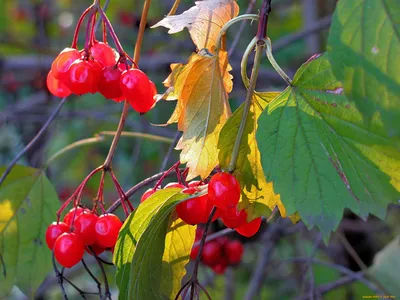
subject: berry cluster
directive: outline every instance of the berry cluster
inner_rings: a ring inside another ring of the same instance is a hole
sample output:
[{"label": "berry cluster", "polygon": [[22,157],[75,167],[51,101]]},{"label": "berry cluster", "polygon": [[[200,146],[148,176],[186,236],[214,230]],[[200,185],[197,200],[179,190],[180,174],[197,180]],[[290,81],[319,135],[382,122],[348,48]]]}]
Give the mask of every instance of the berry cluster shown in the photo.
[{"label": "berry cluster", "polygon": [[[229,173],[221,172],[214,175],[210,180],[208,184],[208,194],[201,196],[192,198],[177,205],[176,210],[179,217],[187,224],[194,225],[207,222],[210,214],[215,205],[217,208],[212,220],[213,221],[220,218],[226,227],[233,228],[240,234],[246,237],[250,237],[257,233],[261,224],[261,218],[257,218],[247,223],[247,213],[244,209],[239,211],[237,209],[237,205],[240,199],[240,185],[234,176]],[[174,187],[183,188],[182,192],[191,195],[199,191],[204,182],[196,181],[192,181],[186,186],[179,183],[169,183],[163,188],[169,188]],[[149,197],[159,188],[157,187],[146,191],[142,196],[141,203]]]},{"label": "berry cluster", "polygon": [[[211,268],[217,274],[223,274],[228,266],[232,265],[236,265],[240,263],[244,252],[244,247],[242,243],[238,240],[231,240],[226,237],[220,237],[216,239],[209,241],[204,244],[202,253],[201,254],[201,262],[205,265]],[[199,250],[200,245],[196,245],[191,249],[190,257],[192,260],[196,260]],[[196,231],[196,237],[195,242],[200,241],[203,234],[203,232],[201,229]]]},{"label": "berry cluster", "polygon": [[[55,59],[47,76],[47,86],[49,91],[54,95],[58,97],[65,97],[71,94],[82,95],[88,93],[93,93],[100,92],[105,98],[113,100],[117,102],[127,100],[136,111],[140,113],[146,113],[154,106],[155,102],[154,97],[157,93],[155,85],[147,76],[145,73],[138,69],[133,61],[124,51],[107,17],[101,8],[91,7],[82,14],[75,31],[75,36],[71,48],[65,48]],[[84,49],[78,51],[77,44],[77,38],[82,21],[91,10],[93,12],[88,22],[88,28],[86,31],[86,40]],[[98,12],[102,17],[105,25],[103,28],[103,42],[99,42],[95,37],[95,27],[94,22]],[[107,44],[106,28],[107,26],[113,38],[118,50],[118,52]],[[132,61],[133,65],[129,66],[128,61]]]},{"label": "berry cluster", "polygon": [[49,249],[54,251],[54,255],[56,259],[63,267],[70,268],[81,261],[85,251],[92,255],[94,253],[98,255],[107,250],[113,251],[115,245],[117,240],[119,231],[122,226],[121,220],[115,214],[104,214],[99,216],[88,209],[80,207],[76,207],[71,209],[65,216],[62,222],[55,222],[48,226],[46,233],[46,242]]}]

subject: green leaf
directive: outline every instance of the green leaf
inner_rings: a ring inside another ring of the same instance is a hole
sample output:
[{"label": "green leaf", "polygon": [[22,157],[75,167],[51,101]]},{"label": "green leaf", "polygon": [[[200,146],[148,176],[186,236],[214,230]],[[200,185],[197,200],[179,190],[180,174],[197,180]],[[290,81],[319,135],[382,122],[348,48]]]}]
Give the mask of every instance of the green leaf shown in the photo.
[{"label": "green leaf", "polygon": [[117,284],[120,292],[119,299],[173,299],[180,287],[181,281],[186,272],[184,267],[189,260],[189,253],[194,241],[195,233],[195,227],[186,224],[175,216],[174,209],[176,205],[189,196],[179,192],[180,188],[171,188],[157,191],[138,207],[137,211],[126,220],[120,232],[114,255],[114,262],[117,267]]},{"label": "green leaf", "polygon": [[[239,209],[246,208],[249,220],[262,216],[269,216],[278,203],[280,203],[279,196],[274,193],[272,183],[265,180],[264,173],[262,169],[260,155],[255,135],[257,128],[257,120],[268,103],[280,94],[272,91],[271,93],[258,93],[254,95],[245,127],[243,137],[241,141],[237,163],[237,167],[234,173],[242,188],[241,200],[239,204]],[[244,104],[242,104],[227,121],[221,131],[218,145],[219,151],[219,160],[221,168],[226,169],[229,164],[234,145],[241,121],[243,113]]]},{"label": "green leaf", "polygon": [[[45,241],[45,232],[49,224],[54,221],[56,211],[59,203],[57,193],[45,175],[40,170],[16,165],[0,188],[0,253],[4,261],[6,270],[6,278],[0,278],[0,298],[6,298],[13,285],[17,285],[28,297],[32,298],[36,290],[43,281],[48,273],[52,269],[51,252],[47,247]],[[5,169],[3,166],[0,170],[1,175]],[[0,269],[2,272],[4,266],[0,264]]]},{"label": "green leaf", "polygon": [[273,181],[275,192],[279,194],[288,214],[298,211],[301,218],[309,228],[316,226],[322,231],[326,240],[339,223],[345,208],[349,208],[365,219],[370,212],[381,218],[385,218],[387,205],[400,199],[400,140],[388,137],[379,116],[375,116],[370,125],[366,127],[362,116],[357,109],[350,104],[342,92],[341,84],[333,75],[329,60],[324,56],[305,64],[298,70],[293,81],[293,86],[288,88],[265,109],[258,122],[259,126],[256,136],[260,151],[264,172],[268,181]]},{"label": "green leaf", "polygon": [[372,275],[375,279],[381,283],[387,292],[388,292],[393,296],[400,297],[399,273],[400,265],[400,236],[398,236],[392,241],[388,245],[375,255],[374,259],[373,264],[369,269],[368,273]]},{"label": "green leaf", "polygon": [[400,0],[359,0],[345,1],[341,0],[338,4],[332,22],[328,47],[332,61],[332,69],[339,80],[343,81],[345,91],[351,101],[355,101],[358,108],[366,117],[369,122],[377,111],[381,112],[383,122],[390,136],[396,135],[400,137],[400,12]]}]

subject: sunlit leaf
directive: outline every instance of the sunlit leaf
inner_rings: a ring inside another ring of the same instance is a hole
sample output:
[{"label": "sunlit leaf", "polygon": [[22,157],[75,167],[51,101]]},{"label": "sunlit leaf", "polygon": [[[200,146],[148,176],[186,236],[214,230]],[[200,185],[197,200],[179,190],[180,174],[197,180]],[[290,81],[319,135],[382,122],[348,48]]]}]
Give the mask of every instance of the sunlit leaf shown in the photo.
[{"label": "sunlit leaf", "polygon": [[238,15],[239,9],[237,3],[233,0],[204,0],[202,1],[196,1],[193,7],[179,15],[168,16],[153,26],[152,28],[162,26],[169,29],[168,33],[173,34],[181,31],[187,27],[193,41],[199,50],[205,48],[213,52],[216,44],[216,39],[221,29],[229,20]]},{"label": "sunlit leaf", "polygon": [[[262,169],[260,155],[256,139],[257,120],[268,103],[274,99],[279,93],[272,92],[270,93],[260,93],[253,96],[252,102],[240,146],[238,158],[234,174],[241,186],[242,190],[242,195],[239,208],[246,208],[249,220],[253,219],[260,216],[268,216],[280,201],[279,196],[274,193],[272,183],[266,182],[263,170]],[[232,152],[243,114],[244,103],[234,113],[225,124],[221,132],[218,147],[220,149],[219,158],[220,168],[227,169],[230,161]]]},{"label": "sunlit leaf", "polygon": [[175,65],[171,75],[166,81],[167,87],[173,87],[178,101],[176,108],[171,118],[168,123],[178,122],[178,130],[183,131],[183,135],[178,144],[176,149],[181,150],[180,161],[187,164],[189,168],[188,180],[200,175],[203,179],[208,176],[218,163],[218,142],[220,130],[228,118],[231,112],[228,102],[228,93],[232,88],[232,77],[229,73],[230,67],[227,61],[227,53],[224,51],[220,51],[219,58],[202,52],[198,54],[193,54],[186,65]]},{"label": "sunlit leaf", "polygon": [[328,47],[332,61],[332,69],[339,80],[343,81],[345,92],[351,101],[355,101],[358,108],[370,122],[378,110],[381,114],[383,122],[389,134],[400,136],[400,12],[400,0],[360,0],[344,1],[338,1],[336,11],[332,20],[332,26],[330,32]]},{"label": "sunlit leaf", "polygon": [[[10,174],[0,188],[0,254],[4,260],[6,271],[6,278],[0,273],[0,298],[6,298],[13,285],[17,285],[28,297],[32,298],[36,290],[43,281],[52,267],[51,258],[51,251],[47,248],[44,237],[47,226],[55,220],[55,212],[58,208],[58,197],[56,191],[47,178],[40,170],[16,165],[12,170]],[[0,168],[0,175],[4,172],[5,168]],[[4,266],[0,264],[0,272],[4,270]]]},{"label": "sunlit leaf", "polygon": [[184,224],[181,220],[173,220],[175,206],[182,200],[189,196],[179,192],[182,190],[174,187],[156,192],[143,203],[138,208],[125,222],[120,232],[114,255],[114,262],[117,267],[117,283],[120,292],[119,299],[171,299],[179,288],[182,278],[186,272],[184,267],[189,259],[190,248],[194,241],[195,227]]},{"label": "sunlit leaf", "polygon": [[341,83],[335,79],[328,59],[324,56],[303,65],[296,74],[292,86],[288,88],[272,102],[268,105],[258,120],[259,125],[256,136],[261,155],[262,164],[267,180],[273,182],[275,192],[279,194],[288,214],[298,211],[302,219],[308,227],[317,226],[327,239],[331,231],[335,230],[343,214],[344,208],[349,208],[364,219],[371,213],[381,218],[385,217],[388,203],[396,203],[400,196],[400,139],[391,138],[386,134],[380,116],[375,116],[368,128],[360,112],[351,104],[342,93]]}]

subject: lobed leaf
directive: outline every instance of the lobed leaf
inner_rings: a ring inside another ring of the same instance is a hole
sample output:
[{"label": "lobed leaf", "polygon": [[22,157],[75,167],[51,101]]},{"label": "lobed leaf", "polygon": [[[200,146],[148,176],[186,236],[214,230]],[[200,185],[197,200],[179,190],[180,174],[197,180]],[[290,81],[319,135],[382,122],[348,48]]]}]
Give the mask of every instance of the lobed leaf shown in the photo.
[{"label": "lobed leaf", "polygon": [[117,267],[117,284],[120,292],[119,299],[173,299],[179,289],[182,278],[186,272],[184,267],[189,260],[190,249],[193,244],[195,235],[195,227],[186,224],[175,217],[174,208],[181,201],[189,196],[182,193],[180,188],[170,188],[156,192],[140,205],[137,210],[128,217],[120,231],[114,254],[114,263]]},{"label": "lobed leaf", "polygon": [[239,8],[237,4],[234,0],[204,0],[202,1],[196,1],[194,6],[179,15],[168,16],[153,26],[151,28],[162,26],[169,29],[168,33],[173,34],[181,31],[185,28],[188,28],[191,37],[198,49],[207,49],[214,53],[217,37],[221,29],[228,21],[237,16],[239,12]]},{"label": "lobed leaf", "polygon": [[363,114],[368,122],[372,119],[377,111],[381,112],[382,120],[390,136],[400,136],[400,75],[399,71],[400,67],[400,0],[360,0],[342,1],[338,2],[332,22],[328,44],[329,53],[333,63],[332,68],[334,73],[343,83],[345,92],[351,101],[355,102],[358,108]]},{"label": "lobed leaf", "polygon": [[364,219],[371,213],[381,218],[385,218],[387,205],[400,199],[400,139],[390,138],[385,131],[380,116],[376,115],[369,126],[366,125],[360,112],[352,106],[344,95],[342,85],[333,75],[330,63],[326,55],[302,65],[294,77],[293,86],[288,88],[269,104],[259,118],[256,137],[260,151],[263,168],[268,181],[273,181],[275,191],[279,193],[288,215],[298,211],[301,218],[309,228],[316,226],[322,231],[326,240],[339,223],[345,208],[349,208]]},{"label": "lobed leaf", "polygon": [[[44,173],[37,169],[16,165],[0,188],[0,253],[5,265],[0,264],[0,298],[6,298],[13,286],[17,285],[30,299],[52,268],[52,258],[51,251],[47,248],[45,240],[45,233],[48,225],[55,220],[55,212],[58,208],[59,200],[56,192]],[[4,172],[6,168],[1,166],[0,173]],[[2,276],[5,268],[6,277]]]}]

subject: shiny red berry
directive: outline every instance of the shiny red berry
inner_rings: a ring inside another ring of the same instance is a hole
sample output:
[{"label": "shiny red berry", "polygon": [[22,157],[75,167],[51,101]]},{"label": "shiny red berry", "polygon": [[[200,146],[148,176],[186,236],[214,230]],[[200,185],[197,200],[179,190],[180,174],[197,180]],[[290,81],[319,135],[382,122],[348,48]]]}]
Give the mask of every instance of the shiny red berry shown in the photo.
[{"label": "shiny red berry", "polygon": [[[185,201],[181,203],[176,206],[176,211],[179,217],[186,223],[191,225],[195,225],[201,223],[204,219],[204,217],[207,212],[207,195],[198,197]],[[196,192],[196,188],[187,188],[182,190],[182,192],[188,194],[192,194]]]},{"label": "shiny red berry", "polygon": [[95,227],[96,237],[96,244],[102,247],[106,248],[110,248],[114,247],[117,241],[119,231],[123,224],[119,218],[115,215],[111,214],[106,214],[98,217]]},{"label": "shiny red berry", "polygon": [[113,48],[112,49],[109,45],[102,42],[96,42],[90,49],[90,53],[93,58],[94,59],[98,61],[103,67],[114,66],[116,63],[116,54]]},{"label": "shiny red berry", "polygon": [[204,245],[202,255],[202,259],[203,263],[209,266],[212,266],[219,262],[222,256],[222,248],[220,244],[218,242],[214,241],[209,241],[211,242],[208,242]]},{"label": "shiny red berry", "polygon": [[151,188],[149,189],[143,194],[141,198],[140,203],[142,203],[153,194],[158,190],[153,190],[155,189]]},{"label": "shiny red berry", "polygon": [[100,77],[101,67],[98,62],[92,61],[88,61],[80,59],[74,61],[71,65],[69,69],[68,78],[68,82],[67,84],[73,94],[82,95],[88,93],[93,93],[97,92]]},{"label": "shiny red berry", "polygon": [[48,226],[45,236],[47,245],[50,250],[52,250],[54,246],[55,242],[60,235],[64,233],[69,231],[69,227],[66,223],[62,222],[56,223],[58,222],[53,222],[52,224]]},{"label": "shiny red berry", "polygon": [[244,252],[244,248],[242,243],[241,242],[237,240],[232,240],[234,241],[228,241],[224,246],[224,252],[229,264],[236,264],[240,263]]},{"label": "shiny red berry", "polygon": [[90,212],[90,210],[80,207],[76,207],[78,208],[72,208],[64,217],[63,222],[67,224],[69,226],[71,226],[72,222],[72,220],[76,220],[76,218],[84,212]]},{"label": "shiny red berry", "polygon": [[79,236],[86,246],[87,245],[91,245],[95,243],[96,242],[95,227],[98,217],[98,216],[92,213],[83,213],[77,217],[74,224],[75,230],[74,232]]},{"label": "shiny red berry", "polygon": [[261,225],[261,218],[257,218],[252,221],[243,225],[240,227],[235,229],[239,234],[246,237],[250,237],[256,234],[258,231]]},{"label": "shiny red berry", "polygon": [[201,185],[201,181],[192,181],[188,183],[188,186],[191,187],[196,187],[200,185]]},{"label": "shiny red berry", "polygon": [[240,197],[240,185],[234,176],[229,173],[225,172],[221,172],[214,175],[210,180],[208,187],[208,198],[212,201],[214,205],[224,210],[235,207],[239,201]]},{"label": "shiny red berry", "polygon": [[110,99],[120,103],[124,98],[120,86],[120,78],[123,70],[118,67],[112,66],[104,67],[102,70],[99,81],[99,91],[106,99]]},{"label": "shiny red berry", "polygon": [[170,182],[172,183],[168,183],[164,188],[164,189],[167,188],[185,188],[185,186],[179,183],[175,182]]},{"label": "shiny red berry", "polygon": [[57,97],[63,98],[69,96],[71,93],[70,89],[61,81],[55,78],[54,77],[53,72],[50,70],[47,76],[46,80],[46,84],[48,89],[51,94]]},{"label": "shiny red berry", "polygon": [[236,207],[234,208],[228,209],[222,214],[221,219],[225,226],[229,228],[237,228],[247,223],[247,214],[245,210],[243,210],[237,211]]},{"label": "shiny red berry", "polygon": [[69,268],[80,262],[83,257],[84,253],[84,245],[80,238],[74,233],[64,233],[58,237],[54,245],[54,254],[57,261],[64,267]]},{"label": "shiny red berry", "polygon": [[145,113],[149,111],[153,106],[155,102],[154,97],[154,88],[151,84],[146,74],[138,69],[130,69],[122,73],[120,81],[120,85],[122,92],[124,96],[131,105],[134,110],[140,113]]},{"label": "shiny red berry", "polygon": [[61,80],[64,84],[66,81],[67,76],[68,78],[68,70],[70,66],[75,60],[80,58],[81,56],[80,52],[76,49],[70,48],[65,48],[55,59],[52,64],[51,69],[53,75],[55,79]]}]

